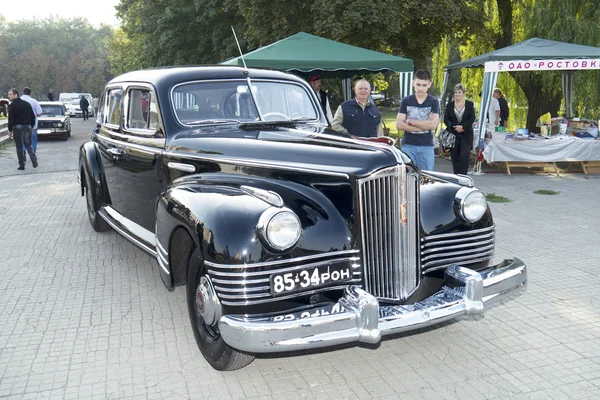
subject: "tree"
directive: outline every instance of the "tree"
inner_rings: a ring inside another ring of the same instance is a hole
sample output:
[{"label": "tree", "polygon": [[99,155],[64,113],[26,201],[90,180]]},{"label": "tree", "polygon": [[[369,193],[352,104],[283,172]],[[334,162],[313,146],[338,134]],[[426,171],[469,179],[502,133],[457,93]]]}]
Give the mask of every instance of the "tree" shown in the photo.
[{"label": "tree", "polygon": [[[600,45],[600,35],[595,24],[587,21],[596,21],[600,14],[597,2],[590,0],[487,0],[484,6],[484,29],[475,36],[471,37],[467,44],[461,47],[461,58],[465,59],[535,37],[594,46]],[[536,122],[540,115],[548,112],[558,116],[562,101],[561,72],[523,72],[507,74],[499,74],[498,85],[505,92],[511,103],[511,119],[519,121],[517,126],[525,126],[532,131],[536,130]],[[597,90],[600,85],[597,71],[579,72],[575,75],[575,101],[574,106],[579,116],[596,118],[600,109],[600,95]],[[483,76],[483,70],[462,70],[462,79],[474,88],[481,87]]]},{"label": "tree", "polygon": [[0,62],[3,67],[0,76],[0,92],[4,93],[12,87],[21,88],[25,86],[31,87],[33,96],[44,99],[48,89],[53,88],[58,92],[72,91],[98,93],[111,76],[108,70],[108,52],[106,41],[112,34],[111,28],[106,26],[94,28],[86,20],[79,18],[69,20],[52,17],[45,20],[20,21],[12,23],[5,23],[4,18],[0,18]]}]

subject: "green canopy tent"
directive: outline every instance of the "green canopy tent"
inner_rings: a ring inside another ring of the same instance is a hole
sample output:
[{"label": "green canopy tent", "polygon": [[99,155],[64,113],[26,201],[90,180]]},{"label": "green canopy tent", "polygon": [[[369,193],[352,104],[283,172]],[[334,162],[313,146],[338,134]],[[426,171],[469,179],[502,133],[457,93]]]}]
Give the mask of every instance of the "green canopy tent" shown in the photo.
[{"label": "green canopy tent", "polygon": [[479,143],[480,151],[483,146],[482,140],[485,134],[485,120],[499,72],[508,71],[536,71],[559,70],[563,71],[562,81],[567,117],[572,118],[573,88],[573,72],[582,69],[600,69],[600,48],[537,38],[532,38],[525,41],[453,64],[446,65],[442,93],[443,100],[447,92],[447,87],[448,78],[452,70],[463,68],[476,68],[485,67],[484,77],[479,116],[479,124],[480,128]]},{"label": "green canopy tent", "polygon": [[[345,80],[344,91],[345,99],[350,97],[350,89],[349,81],[353,75],[386,71],[401,72],[400,87],[403,94],[410,93],[413,69],[413,61],[409,59],[378,52],[342,43],[303,32],[299,32],[291,36],[266,46],[257,49],[244,55],[245,64],[249,67],[264,67],[298,73],[305,76],[311,72],[317,70],[322,72],[324,77],[339,77]],[[225,65],[244,65],[241,57],[236,57],[219,63]]]}]

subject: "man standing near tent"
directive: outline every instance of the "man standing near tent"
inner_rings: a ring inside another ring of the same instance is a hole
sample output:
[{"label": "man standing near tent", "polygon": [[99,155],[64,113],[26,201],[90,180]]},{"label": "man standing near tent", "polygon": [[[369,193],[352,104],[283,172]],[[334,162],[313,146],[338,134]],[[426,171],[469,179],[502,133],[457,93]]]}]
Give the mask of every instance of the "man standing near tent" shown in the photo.
[{"label": "man standing near tent", "polygon": [[402,99],[396,122],[396,126],[398,130],[404,131],[404,136],[402,140],[402,151],[407,154],[419,169],[428,170],[434,170],[434,157],[433,136],[439,120],[439,103],[436,98],[428,94],[428,90],[432,84],[430,73],[426,70],[417,70],[414,76],[413,85],[415,93]]},{"label": "man standing near tent", "polygon": [[309,75],[308,80],[309,83],[315,92],[318,98],[322,108],[325,114],[328,124],[331,124],[333,120],[333,117],[327,93],[323,90],[321,90],[321,76],[320,72],[314,71]]},{"label": "man standing near tent", "polygon": [[493,97],[498,100],[499,106],[499,126],[507,128],[507,123],[509,116],[509,109],[507,101],[504,96],[500,88],[495,88],[493,93]]},{"label": "man standing near tent", "polygon": [[338,131],[348,133],[357,137],[374,137],[383,136],[383,130],[381,114],[375,105],[369,102],[369,97],[371,89],[370,83],[365,78],[357,81],[354,88],[355,98],[346,101],[341,104],[336,111],[332,124],[332,128]]}]

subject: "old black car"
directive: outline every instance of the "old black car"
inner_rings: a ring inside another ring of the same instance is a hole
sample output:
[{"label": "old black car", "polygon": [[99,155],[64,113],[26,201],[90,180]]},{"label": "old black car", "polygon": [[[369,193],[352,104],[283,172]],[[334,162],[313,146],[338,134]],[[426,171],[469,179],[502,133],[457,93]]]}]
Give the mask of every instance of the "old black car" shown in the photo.
[{"label": "old black car", "polygon": [[211,366],[222,371],[240,368],[252,361],[253,354],[309,349],[351,342],[378,343],[382,336],[424,327],[465,314],[482,314],[484,305],[526,286],[526,266],[516,258],[489,267],[495,244],[495,227],[484,194],[475,188],[469,177],[418,170],[402,152],[390,145],[355,139],[329,129],[315,94],[303,80],[287,73],[235,67],[178,67],[129,72],[110,81],[103,92],[92,140],[81,146],[79,170],[82,194],[86,196],[89,219],[96,232],[112,228],[156,258],[159,273],[168,290],[186,284],[190,321],[200,350]]}]

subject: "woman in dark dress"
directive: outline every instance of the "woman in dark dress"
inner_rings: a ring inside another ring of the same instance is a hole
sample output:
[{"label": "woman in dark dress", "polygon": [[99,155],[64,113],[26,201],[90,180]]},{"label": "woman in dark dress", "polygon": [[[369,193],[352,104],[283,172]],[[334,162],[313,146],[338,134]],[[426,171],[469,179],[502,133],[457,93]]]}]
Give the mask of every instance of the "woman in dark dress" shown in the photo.
[{"label": "woman in dark dress", "polygon": [[475,112],[473,102],[465,100],[466,87],[460,83],[454,87],[454,100],[449,102],[446,107],[444,117],[444,122],[448,130],[455,134],[456,138],[454,147],[451,150],[451,157],[454,174],[467,174],[473,141],[473,124],[475,120]]}]

